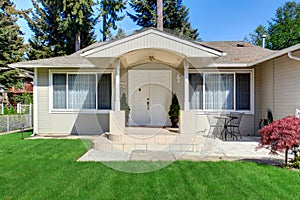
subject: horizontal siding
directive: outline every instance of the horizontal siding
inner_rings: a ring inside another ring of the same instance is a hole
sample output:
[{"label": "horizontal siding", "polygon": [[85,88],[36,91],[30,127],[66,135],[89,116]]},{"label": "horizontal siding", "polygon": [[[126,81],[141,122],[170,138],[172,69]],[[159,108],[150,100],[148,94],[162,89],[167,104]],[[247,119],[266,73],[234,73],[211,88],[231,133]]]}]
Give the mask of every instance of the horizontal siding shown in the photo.
[{"label": "horizontal siding", "polygon": [[275,60],[275,71],[274,76],[275,80],[274,84],[275,102],[274,101],[275,108],[274,117],[277,119],[290,115],[293,115],[296,108],[300,108],[300,92],[299,88],[300,82],[300,62],[291,59],[287,56],[283,56]]},{"label": "horizontal siding", "polygon": [[273,100],[274,96],[273,92],[274,90],[273,86],[274,84],[274,80],[273,75],[274,77],[273,70],[273,61],[270,61],[261,66],[261,86],[262,94],[261,92],[262,99],[261,104],[262,110],[270,109],[273,110],[273,106],[274,104]]},{"label": "horizontal siding", "polygon": [[[289,58],[287,55],[285,55],[280,57],[264,63],[260,65],[256,66],[256,70],[260,69],[261,73],[261,81],[256,81],[257,86],[256,87],[260,86],[261,92],[261,114],[267,108],[271,108],[273,114],[274,120],[282,118],[294,114],[296,108],[300,108],[300,92],[299,88],[300,82],[300,62]],[[260,99],[256,98],[256,106],[260,103]],[[296,56],[300,56],[300,51],[293,53]],[[256,118],[258,118],[259,112],[256,107]],[[256,76],[259,76],[257,71]],[[258,95],[258,92],[255,93]]]},{"label": "horizontal siding", "polygon": [[179,42],[166,37],[164,37],[154,34],[149,34],[142,37],[139,37],[129,41],[124,42],[114,46],[108,47],[100,52],[98,52],[90,56],[91,57],[117,57],[124,54],[134,50],[137,50],[147,48],[152,48],[165,49],[176,52],[181,53],[190,57],[207,57],[212,56],[212,54],[199,50],[199,49],[192,46],[183,44]]},{"label": "horizontal siding", "polygon": [[262,78],[262,68],[261,64],[259,65],[257,65],[254,70],[254,82],[255,92],[254,96],[255,100],[254,105],[254,114],[255,112],[254,119],[254,131],[256,135],[259,128],[259,122],[262,117],[262,90],[261,86]]},{"label": "horizontal siding", "polygon": [[49,120],[50,122],[49,115],[49,76],[48,69],[38,69],[38,114],[38,132],[49,130]]}]

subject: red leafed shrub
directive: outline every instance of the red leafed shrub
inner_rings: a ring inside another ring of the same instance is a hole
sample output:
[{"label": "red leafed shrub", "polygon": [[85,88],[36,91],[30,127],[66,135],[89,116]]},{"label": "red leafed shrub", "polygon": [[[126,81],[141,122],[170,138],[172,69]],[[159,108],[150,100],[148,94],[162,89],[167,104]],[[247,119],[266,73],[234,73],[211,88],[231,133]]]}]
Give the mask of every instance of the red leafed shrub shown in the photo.
[{"label": "red leafed shrub", "polygon": [[288,149],[292,149],[293,146],[298,145],[300,144],[300,118],[296,118],[295,116],[289,116],[275,121],[259,130],[258,132],[261,136],[259,145],[259,149],[265,146],[271,146],[271,153],[283,152]]}]

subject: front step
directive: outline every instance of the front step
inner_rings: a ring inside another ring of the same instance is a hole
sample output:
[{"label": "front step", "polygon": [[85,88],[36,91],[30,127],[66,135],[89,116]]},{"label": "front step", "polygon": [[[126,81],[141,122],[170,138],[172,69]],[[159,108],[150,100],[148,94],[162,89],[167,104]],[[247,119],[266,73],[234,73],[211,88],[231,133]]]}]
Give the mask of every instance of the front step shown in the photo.
[{"label": "front step", "polygon": [[[131,152],[136,150],[147,151],[158,151],[181,152],[201,152],[206,149],[212,147],[216,140],[212,138],[205,138],[201,136],[197,136],[193,138],[187,135],[181,136],[176,137],[170,138],[167,140],[160,140],[156,142],[152,140],[144,140],[146,139],[139,140],[135,139],[129,140],[129,137],[124,141],[113,142],[109,140],[105,137],[99,137],[93,141],[93,147],[95,150],[110,151],[120,151]],[[122,138],[125,136],[123,134]]]}]

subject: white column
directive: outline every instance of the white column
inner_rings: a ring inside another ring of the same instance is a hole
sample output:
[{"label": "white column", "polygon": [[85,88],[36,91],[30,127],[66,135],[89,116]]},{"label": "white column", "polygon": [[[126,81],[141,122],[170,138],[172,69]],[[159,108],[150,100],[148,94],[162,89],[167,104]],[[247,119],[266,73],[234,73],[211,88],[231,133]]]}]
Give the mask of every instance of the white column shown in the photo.
[{"label": "white column", "polygon": [[33,133],[38,135],[39,131],[38,126],[39,128],[38,119],[38,108],[39,110],[38,105],[38,83],[39,85],[38,80],[38,72],[37,68],[34,68],[34,77],[33,94],[33,126],[34,130]]},{"label": "white column", "polygon": [[117,59],[115,62],[115,68],[116,66],[115,73],[116,78],[115,87],[115,111],[120,111],[120,59]]},{"label": "white column", "polygon": [[184,61],[184,111],[188,111],[189,109],[189,64],[185,59]]}]

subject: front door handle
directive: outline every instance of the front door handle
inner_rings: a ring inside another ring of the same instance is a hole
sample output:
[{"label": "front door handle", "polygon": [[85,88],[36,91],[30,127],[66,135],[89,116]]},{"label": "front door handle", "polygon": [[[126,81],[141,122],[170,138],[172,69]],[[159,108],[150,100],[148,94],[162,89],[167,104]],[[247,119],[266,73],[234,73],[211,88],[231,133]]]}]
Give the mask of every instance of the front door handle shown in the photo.
[{"label": "front door handle", "polygon": [[147,110],[149,110],[150,106],[150,101],[148,97],[147,99]]}]

